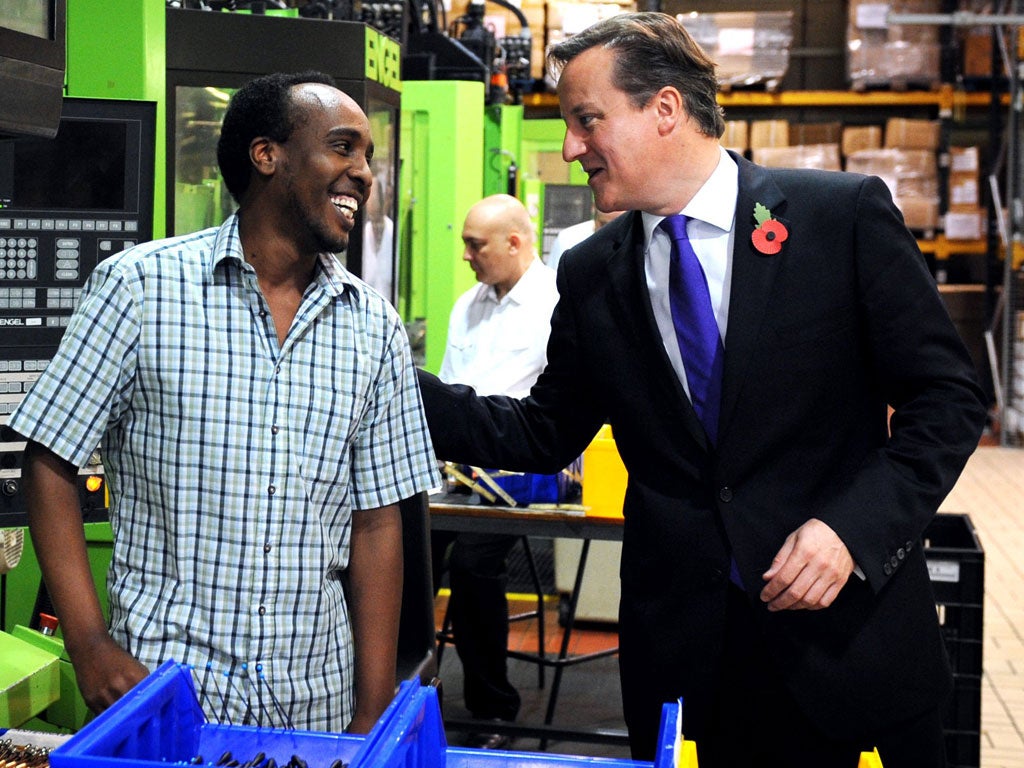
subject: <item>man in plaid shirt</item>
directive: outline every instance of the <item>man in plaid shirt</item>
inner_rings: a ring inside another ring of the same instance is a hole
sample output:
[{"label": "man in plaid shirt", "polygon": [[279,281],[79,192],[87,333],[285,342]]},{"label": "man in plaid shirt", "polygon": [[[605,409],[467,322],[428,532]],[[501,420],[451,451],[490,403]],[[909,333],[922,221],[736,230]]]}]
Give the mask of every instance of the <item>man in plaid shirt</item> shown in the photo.
[{"label": "man in plaid shirt", "polygon": [[[240,209],[218,228],[136,247],[102,262],[91,276],[59,351],[8,423],[27,440],[25,475],[30,527],[82,695],[93,710],[103,710],[161,662],[170,658],[193,666],[204,710],[217,721],[328,731],[367,732],[393,697],[402,569],[400,500],[437,485],[438,478],[403,325],[388,301],[345,270],[335,253],[346,249],[357,211],[369,196],[373,147],[368,120],[357,104],[320,73],[260,77],[234,94],[217,148],[221,172]],[[74,477],[99,444],[110,488],[113,555],[108,578],[110,617],[106,626],[89,571]]]}]

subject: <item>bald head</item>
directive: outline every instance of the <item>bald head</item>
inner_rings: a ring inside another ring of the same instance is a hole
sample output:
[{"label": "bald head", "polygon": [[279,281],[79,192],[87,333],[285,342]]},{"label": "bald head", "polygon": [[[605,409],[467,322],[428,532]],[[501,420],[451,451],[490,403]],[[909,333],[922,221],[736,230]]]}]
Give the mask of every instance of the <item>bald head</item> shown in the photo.
[{"label": "bald head", "polygon": [[504,194],[489,196],[472,206],[466,216],[462,236],[465,247],[463,258],[468,262],[481,283],[494,286],[499,297],[503,296],[514,286],[536,257],[534,232],[531,220],[525,207],[517,198]]}]

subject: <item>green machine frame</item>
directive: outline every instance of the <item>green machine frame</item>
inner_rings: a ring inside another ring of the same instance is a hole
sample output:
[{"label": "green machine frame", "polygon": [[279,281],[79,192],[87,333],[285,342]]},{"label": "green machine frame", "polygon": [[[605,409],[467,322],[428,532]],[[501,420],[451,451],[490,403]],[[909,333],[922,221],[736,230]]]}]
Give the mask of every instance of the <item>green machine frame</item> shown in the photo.
[{"label": "green machine frame", "polygon": [[474,275],[462,259],[461,225],[469,208],[481,198],[483,189],[484,83],[467,81],[407,81],[403,84],[400,153],[402,168],[400,183],[400,311],[407,320],[424,320],[426,327],[423,367],[437,373],[443,359],[449,315],[456,298],[475,283]]},{"label": "green machine frame", "polygon": [[[158,124],[163,124],[165,4],[160,0],[126,3],[110,3],[103,0],[67,0],[67,34],[66,95],[70,97],[124,99],[156,102]],[[17,625],[28,626],[33,618],[40,581],[40,573],[35,552],[26,529],[23,553],[18,566],[4,576],[5,603],[1,629],[11,633]],[[103,609],[107,610],[106,592],[103,587],[111,552],[111,530],[108,522],[88,522],[84,525],[90,565]],[[88,712],[78,695],[70,665],[61,665],[61,701],[53,706],[59,714],[53,719],[70,728],[81,726]],[[162,237],[165,202],[163,194],[166,153],[162,131],[157,131],[156,141],[153,237]],[[32,727],[47,728],[47,722],[33,720]]]}]

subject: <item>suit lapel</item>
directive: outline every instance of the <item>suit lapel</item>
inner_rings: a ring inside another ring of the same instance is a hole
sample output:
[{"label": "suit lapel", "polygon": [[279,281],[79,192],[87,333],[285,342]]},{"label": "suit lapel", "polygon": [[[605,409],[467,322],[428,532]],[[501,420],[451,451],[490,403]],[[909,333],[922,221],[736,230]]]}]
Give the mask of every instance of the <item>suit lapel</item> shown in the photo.
[{"label": "suit lapel", "polygon": [[785,197],[765,170],[734,155],[739,168],[739,190],[737,203],[729,314],[725,344],[726,350],[719,429],[719,445],[726,439],[732,415],[748,374],[747,367],[753,358],[776,274],[793,243],[787,240],[779,254],[764,255],[754,248],[752,237],[755,227],[754,212],[755,204],[759,203],[770,209],[774,217],[786,224]]}]

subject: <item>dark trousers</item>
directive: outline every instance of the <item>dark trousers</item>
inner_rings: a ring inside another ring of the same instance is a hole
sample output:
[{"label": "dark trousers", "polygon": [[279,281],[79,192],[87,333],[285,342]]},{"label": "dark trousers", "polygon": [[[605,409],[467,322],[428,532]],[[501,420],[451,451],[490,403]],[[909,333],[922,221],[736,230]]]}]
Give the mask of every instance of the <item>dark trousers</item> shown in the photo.
[{"label": "dark trousers", "polygon": [[945,764],[941,717],[938,707],[860,741],[837,740],[825,734],[807,718],[777,674],[761,643],[746,596],[737,588],[730,586],[727,629],[723,654],[728,663],[723,664],[713,700],[705,707],[684,707],[683,730],[687,738],[696,741],[700,768],[746,768],[750,766],[777,766],[781,768],[857,768],[860,754],[877,747],[884,768],[942,768]]},{"label": "dark trousers", "polygon": [[444,570],[448,571],[451,590],[449,613],[457,651],[463,666],[464,676],[464,695],[466,707],[475,718],[514,720],[520,707],[520,695],[507,679],[507,653],[509,626],[506,592],[508,579],[507,557],[519,537],[512,535],[432,532],[432,545],[435,589]]}]

